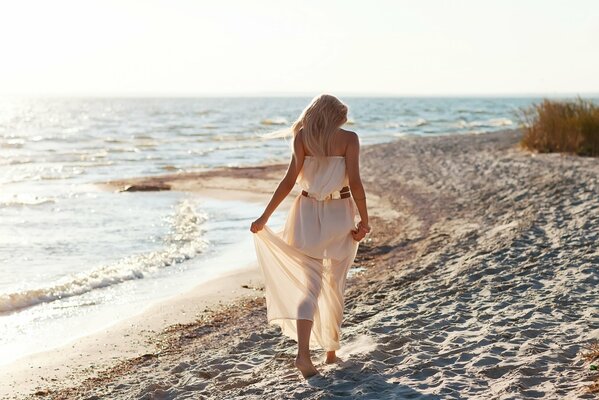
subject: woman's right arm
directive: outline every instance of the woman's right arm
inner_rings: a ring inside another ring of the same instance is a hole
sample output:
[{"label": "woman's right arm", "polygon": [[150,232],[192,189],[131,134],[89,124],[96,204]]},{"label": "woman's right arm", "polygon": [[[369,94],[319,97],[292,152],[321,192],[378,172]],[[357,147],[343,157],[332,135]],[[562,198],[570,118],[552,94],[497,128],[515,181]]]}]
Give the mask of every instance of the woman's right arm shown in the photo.
[{"label": "woman's right arm", "polygon": [[293,143],[293,152],[289,166],[286,174],[277,187],[263,213],[260,217],[251,224],[250,231],[256,233],[261,230],[267,222],[271,215],[290,192],[293,188],[304,163],[305,152],[303,146],[303,140],[300,132],[295,137]]},{"label": "woman's right arm", "polygon": [[351,193],[355,203],[358,209],[361,220],[361,224],[369,231],[370,230],[365,191],[361,179],[359,169],[359,156],[360,148],[358,135],[351,131],[349,138],[346,151],[346,165]]}]

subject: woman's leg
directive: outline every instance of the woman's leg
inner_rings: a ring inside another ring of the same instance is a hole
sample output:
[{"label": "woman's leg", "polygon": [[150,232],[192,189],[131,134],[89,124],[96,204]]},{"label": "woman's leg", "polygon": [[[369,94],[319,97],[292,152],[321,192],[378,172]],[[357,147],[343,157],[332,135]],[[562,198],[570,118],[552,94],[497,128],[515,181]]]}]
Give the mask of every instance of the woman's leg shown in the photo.
[{"label": "woman's leg", "polygon": [[[341,335],[340,328],[342,320],[344,305],[344,292],[346,284],[347,274],[350,266],[353,261],[353,257],[349,257],[341,260],[330,259],[330,269],[326,269],[325,279],[329,282],[325,285],[326,296],[329,301],[330,309],[334,312],[329,316],[330,320],[331,331],[336,333],[333,336],[338,345],[338,339]],[[331,350],[326,352],[326,363],[330,364],[337,361],[336,350]]]},{"label": "woman's leg", "polygon": [[298,346],[298,353],[295,361],[295,365],[300,371],[305,379],[318,373],[318,372],[312,363],[310,355],[309,345],[311,330],[313,322],[305,319],[299,319],[297,322]]},{"label": "woman's leg", "polygon": [[333,349],[333,351],[327,351],[326,357],[326,361],[324,361],[328,364],[334,363],[337,360],[336,353]]},{"label": "woman's leg", "polygon": [[[306,298],[300,304],[298,308],[298,316],[306,318],[313,318],[321,289],[322,281],[322,267],[317,267],[322,264],[322,260],[318,259],[311,259],[315,264],[306,265],[307,282],[306,291]],[[318,373],[311,360],[309,345],[313,321],[309,319],[297,319],[298,353],[296,359],[295,364],[305,378],[312,376]]]}]

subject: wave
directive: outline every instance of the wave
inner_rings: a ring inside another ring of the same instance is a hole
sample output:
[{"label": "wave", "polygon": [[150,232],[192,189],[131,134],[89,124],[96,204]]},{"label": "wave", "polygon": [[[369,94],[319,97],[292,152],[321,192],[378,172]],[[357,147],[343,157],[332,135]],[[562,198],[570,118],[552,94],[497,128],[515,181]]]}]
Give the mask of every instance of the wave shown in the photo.
[{"label": "wave", "polygon": [[154,137],[150,135],[144,134],[136,134],[132,136],[133,139],[140,140],[154,140]]},{"label": "wave", "polygon": [[393,137],[411,137],[418,136],[418,135],[413,133],[407,132],[397,132],[392,134]]},{"label": "wave", "polygon": [[412,121],[390,122],[386,124],[385,123],[385,128],[399,128],[406,127],[411,128],[423,126],[428,124],[429,123],[426,119],[422,118],[416,118],[418,119]]},{"label": "wave", "polygon": [[153,141],[147,140],[145,141],[136,143],[136,147],[142,149],[150,150],[160,145],[159,144],[157,141]]},{"label": "wave", "polygon": [[489,127],[494,127],[509,126],[513,125],[513,121],[507,118],[493,118],[488,120],[481,120],[468,122],[464,120],[460,120],[456,122],[454,126],[460,128],[466,128]]},{"label": "wave", "polygon": [[34,175],[30,178],[33,180],[61,180],[73,178],[77,176],[85,173],[85,170],[76,168],[71,168],[70,172],[62,173],[56,173],[53,171],[49,171],[45,174]]},{"label": "wave", "polygon": [[492,119],[480,121],[473,121],[469,123],[468,124],[469,127],[493,127],[508,126],[513,125],[513,123],[510,119],[504,118],[494,118]]},{"label": "wave", "polygon": [[461,108],[457,110],[457,113],[462,114],[488,114],[492,111],[485,109],[481,109]]},{"label": "wave", "polygon": [[489,122],[489,126],[496,126],[494,127],[501,126],[510,126],[514,124],[510,119],[506,118],[496,118],[494,119],[490,119]]},{"label": "wave", "polygon": [[34,162],[34,160],[30,158],[15,158],[11,159],[9,158],[4,160],[0,160],[0,165],[14,165],[25,164],[29,164]]},{"label": "wave", "polygon": [[265,125],[288,125],[289,123],[286,118],[280,117],[275,117],[273,118],[269,118],[261,120],[260,124]]},{"label": "wave", "polygon": [[0,207],[15,207],[34,206],[52,203],[56,203],[56,200],[52,198],[41,197],[37,197],[37,196],[30,199],[22,198],[15,198],[3,201],[0,201]]},{"label": "wave", "polygon": [[125,143],[128,141],[121,139],[119,139],[111,137],[108,137],[103,139],[103,141],[107,143]]},{"label": "wave", "polygon": [[205,215],[197,213],[194,207],[187,199],[178,205],[174,215],[170,219],[171,231],[164,239],[165,247],[159,250],[127,257],[113,264],[100,267],[94,270],[70,276],[51,285],[17,292],[0,295],[0,313],[12,312],[40,304],[62,299],[81,295],[97,289],[119,284],[126,281],[138,279],[143,279],[146,274],[174,265],[181,263],[203,252],[207,246],[207,241],[202,238],[201,224],[206,220]]},{"label": "wave", "polygon": [[0,179],[0,183],[7,184],[23,182],[28,181],[67,180],[86,173],[86,170],[81,168],[76,168],[72,166],[67,169],[62,167],[43,170],[42,168],[37,168],[37,170],[31,171],[25,171],[19,174],[15,174],[7,176],[6,179]]},{"label": "wave", "polygon": [[4,142],[0,142],[0,147],[5,148],[22,148],[25,144],[25,140],[21,139],[9,139]]}]

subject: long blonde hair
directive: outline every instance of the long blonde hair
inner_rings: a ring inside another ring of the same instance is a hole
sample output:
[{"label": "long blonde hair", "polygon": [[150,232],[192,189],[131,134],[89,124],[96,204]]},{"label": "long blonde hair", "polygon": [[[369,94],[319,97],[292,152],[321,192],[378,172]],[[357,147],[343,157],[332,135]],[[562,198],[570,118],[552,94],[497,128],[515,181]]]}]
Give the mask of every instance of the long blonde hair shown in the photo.
[{"label": "long blonde hair", "polygon": [[294,139],[301,129],[302,132],[304,145],[308,152],[315,156],[325,156],[330,155],[333,135],[341,126],[347,122],[348,107],[333,95],[324,94],[315,97],[307,107],[303,111],[299,117],[293,124],[291,128]]}]

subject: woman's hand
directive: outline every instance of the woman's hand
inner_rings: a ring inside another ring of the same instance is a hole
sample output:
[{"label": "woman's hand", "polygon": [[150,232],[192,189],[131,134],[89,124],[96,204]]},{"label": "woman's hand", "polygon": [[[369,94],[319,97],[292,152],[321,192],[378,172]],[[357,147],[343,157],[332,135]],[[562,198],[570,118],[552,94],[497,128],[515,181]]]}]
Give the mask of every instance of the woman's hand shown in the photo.
[{"label": "woman's hand", "polygon": [[261,216],[251,224],[250,230],[252,233],[256,233],[264,228],[264,227],[268,220],[268,218],[264,216]]},{"label": "woman's hand", "polygon": [[358,228],[363,230],[367,233],[369,233],[371,232],[371,228],[368,224],[361,221],[357,224]]},{"label": "woman's hand", "polygon": [[357,226],[356,229],[351,230],[351,234],[354,240],[357,241],[361,241],[366,235],[368,233],[372,230],[371,229],[369,225],[365,224],[360,221]]}]

